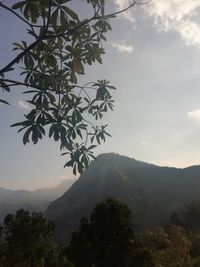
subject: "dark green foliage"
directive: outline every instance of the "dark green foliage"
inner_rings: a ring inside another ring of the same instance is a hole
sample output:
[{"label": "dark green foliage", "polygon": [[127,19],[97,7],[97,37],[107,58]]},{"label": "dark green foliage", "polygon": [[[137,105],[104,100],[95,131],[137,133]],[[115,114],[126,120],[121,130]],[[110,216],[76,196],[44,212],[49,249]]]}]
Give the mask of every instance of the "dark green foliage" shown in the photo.
[{"label": "dark green foliage", "polygon": [[163,266],[164,267],[192,267],[193,265],[192,259],[190,253],[191,244],[186,232],[182,227],[172,225],[169,229],[165,230],[160,228],[149,231],[143,232],[145,233],[138,235],[143,245],[142,248],[146,247],[147,250],[151,251],[151,256],[152,266],[159,267]]},{"label": "dark green foliage", "polygon": [[173,212],[170,218],[170,224],[178,225],[179,226],[183,227],[189,231],[189,230],[193,230],[192,231],[200,228],[200,204],[199,200],[197,201],[192,201],[186,208],[181,211],[177,212]]},{"label": "dark green foliage", "polygon": [[96,205],[90,217],[90,220],[84,219],[81,220],[81,224],[78,230],[73,233],[71,239],[70,244],[66,250],[68,254],[77,267],[110,267],[147,266],[143,264],[146,258],[146,252],[140,248],[136,246],[134,229],[133,228],[131,212],[126,205],[119,202],[113,199],[107,199],[107,200]]},{"label": "dark green foliage", "polygon": [[199,258],[200,258],[200,228],[194,230],[190,230],[189,232],[189,236],[191,243],[191,253],[192,257]]},{"label": "dark green foliage", "polygon": [[71,239],[64,248],[59,248],[54,241],[54,225],[46,220],[41,214],[37,214],[29,215],[29,213],[23,210],[19,210],[15,215],[8,215],[5,219],[4,223],[0,228],[0,267],[103,267],[200,267],[200,228],[196,228],[188,231],[180,226],[172,225],[165,228],[157,228],[138,233],[135,233],[133,225],[131,212],[126,205],[116,200],[110,198],[96,205],[91,214],[89,219],[82,219],[79,228],[72,234]]},{"label": "dark green foliage", "polygon": [[195,202],[193,201],[188,207],[184,214],[185,228],[190,230],[200,228],[200,202]]},{"label": "dark green foliage", "polygon": [[175,212],[174,211],[171,215],[170,220],[170,224],[172,225],[176,225],[184,227],[184,221],[182,220],[184,220],[179,213]]},{"label": "dark green foliage", "polygon": [[58,254],[58,248],[54,240],[54,234],[55,226],[52,222],[48,222],[41,214],[34,213],[31,215],[27,212],[23,210],[19,210],[15,215],[8,214],[4,219],[4,223],[2,229],[2,236],[1,247],[3,246],[4,257],[2,266],[9,267],[37,267],[41,266],[46,267],[56,267]]}]

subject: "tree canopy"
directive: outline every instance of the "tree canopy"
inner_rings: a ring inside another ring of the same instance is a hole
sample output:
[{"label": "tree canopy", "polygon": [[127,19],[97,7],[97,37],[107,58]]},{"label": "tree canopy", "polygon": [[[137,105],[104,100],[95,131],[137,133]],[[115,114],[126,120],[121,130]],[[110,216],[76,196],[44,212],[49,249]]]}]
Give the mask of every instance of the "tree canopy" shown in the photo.
[{"label": "tree canopy", "polygon": [[90,217],[89,221],[83,218],[79,230],[74,232],[72,235],[71,241],[69,249],[70,255],[76,266],[96,266],[100,267],[113,266],[130,266],[131,263],[130,258],[133,254],[134,242],[134,230],[132,222],[131,212],[126,205],[113,199],[107,199],[107,200],[96,205]]},{"label": "tree canopy", "polygon": [[[106,80],[91,81],[83,85],[79,85],[79,76],[85,74],[85,66],[94,64],[95,62],[102,63],[102,56],[105,52],[103,46],[103,42],[106,41],[106,34],[111,30],[110,19],[139,3],[134,0],[130,2],[126,9],[108,14],[106,12],[106,0],[86,0],[81,2],[87,7],[90,17],[84,17],[75,9],[73,0],[27,0],[23,1],[18,1],[12,6],[0,0],[0,8],[9,12],[26,26],[25,40],[13,43],[13,49],[16,53],[11,61],[0,69],[0,87],[3,92],[9,92],[16,87],[20,87],[24,88],[24,94],[28,94],[30,97],[27,101],[30,106],[30,110],[24,116],[24,120],[11,125],[19,127],[18,133],[23,131],[23,143],[26,144],[33,141],[34,145],[48,133],[48,136],[59,142],[60,149],[64,150],[62,155],[70,155],[69,159],[64,166],[72,166],[74,174],[81,173],[88,165],[91,159],[94,158],[93,149],[103,141],[110,135],[107,131],[107,124],[103,125],[99,124],[104,114],[110,110],[113,110],[114,102],[111,92],[115,87]],[[5,96],[0,101],[1,103],[9,104]],[[17,74],[19,79],[13,79]]]},{"label": "tree canopy", "polygon": [[3,225],[0,230],[0,248],[2,259],[0,255],[0,265],[8,267],[14,266],[19,267],[27,267],[29,266],[34,267],[41,266],[56,267],[55,263],[57,260],[58,248],[54,240],[54,231],[55,227],[54,223],[48,221],[39,213],[33,213],[31,216],[28,212],[21,209],[14,215],[9,214],[5,217]]}]

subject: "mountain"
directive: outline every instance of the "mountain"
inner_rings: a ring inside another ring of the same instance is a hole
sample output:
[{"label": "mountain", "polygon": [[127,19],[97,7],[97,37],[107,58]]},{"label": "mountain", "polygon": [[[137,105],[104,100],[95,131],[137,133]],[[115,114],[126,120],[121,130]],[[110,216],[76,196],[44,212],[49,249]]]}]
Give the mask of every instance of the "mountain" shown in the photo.
[{"label": "mountain", "polygon": [[54,187],[50,188],[46,188],[38,189],[33,191],[23,190],[10,190],[2,188],[0,188],[0,221],[2,221],[5,216],[9,213],[13,213],[17,210],[21,208],[25,209],[31,212],[36,211],[34,212],[42,211],[47,208],[48,205],[54,200],[59,197],[68,190],[75,181],[75,179],[69,179],[67,180],[63,180],[61,183]]},{"label": "mountain", "polygon": [[97,161],[92,162],[90,166],[80,177],[65,194],[50,204],[46,212],[46,216],[56,221],[58,238],[62,241],[67,239],[71,231],[76,229],[82,216],[88,217],[96,203],[103,200],[107,197],[113,197],[125,202],[133,212],[133,217],[135,226],[137,230],[166,225],[169,221],[169,217],[173,211],[179,211],[187,206],[193,200],[200,201],[200,166],[193,166],[185,169],[181,169],[166,167],[161,167],[143,162],[120,155],[111,153],[107,154],[103,154],[97,157]]}]

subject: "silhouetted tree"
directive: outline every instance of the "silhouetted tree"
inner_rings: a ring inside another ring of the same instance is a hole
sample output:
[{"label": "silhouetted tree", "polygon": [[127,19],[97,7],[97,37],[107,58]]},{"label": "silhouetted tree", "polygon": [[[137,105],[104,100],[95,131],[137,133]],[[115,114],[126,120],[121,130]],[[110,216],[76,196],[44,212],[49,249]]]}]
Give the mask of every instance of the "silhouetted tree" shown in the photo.
[{"label": "silhouetted tree", "polygon": [[183,227],[184,225],[183,218],[181,218],[181,217],[177,212],[173,212],[170,217],[170,224],[179,226]]},{"label": "silhouetted tree", "polygon": [[90,220],[82,218],[80,228],[72,234],[71,241],[66,251],[77,267],[110,267],[147,266],[149,267],[154,265],[147,264],[150,256],[146,249],[142,249],[135,240],[135,236],[131,212],[126,205],[113,199],[107,199],[107,200],[96,205],[90,217]]},{"label": "silhouetted tree", "polygon": [[48,221],[40,214],[34,213],[31,215],[27,212],[21,209],[22,210],[17,211],[15,216],[10,214],[5,217],[3,227],[3,244],[5,248],[5,267],[57,267],[59,249],[54,241],[54,233],[55,227],[53,223]]},{"label": "silhouetted tree", "polygon": [[195,202],[193,201],[188,207],[184,213],[185,228],[188,230],[199,228],[200,228],[200,202]]}]

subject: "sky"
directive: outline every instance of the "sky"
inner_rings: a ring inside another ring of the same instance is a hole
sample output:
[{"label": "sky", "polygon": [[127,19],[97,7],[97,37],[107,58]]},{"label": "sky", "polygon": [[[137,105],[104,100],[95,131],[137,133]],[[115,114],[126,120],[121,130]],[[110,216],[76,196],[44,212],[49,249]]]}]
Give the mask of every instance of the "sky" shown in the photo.
[{"label": "sky", "polygon": [[[136,5],[129,11],[119,16],[111,22],[113,30],[107,36],[108,41],[104,45],[106,53],[103,57],[103,65],[97,64],[87,68],[84,80],[88,81],[100,79],[107,79],[118,88],[114,93],[115,105],[114,111],[106,115],[105,122],[109,124],[109,131],[112,137],[95,150],[95,154],[114,152],[140,160],[163,166],[185,167],[200,164],[200,15],[200,0],[152,0],[148,5]],[[35,145],[31,144],[24,146],[22,142],[22,135],[17,133],[17,129],[8,127],[13,123],[21,120],[29,107],[22,96],[19,89],[15,89],[8,95],[0,93],[0,98],[11,100],[12,106],[0,105],[0,187],[15,189],[32,189],[57,185],[61,180],[73,177],[71,169],[64,168],[65,158],[61,157],[58,144],[47,138]],[[13,57],[12,42],[16,42],[27,38],[23,25],[6,11],[0,9],[0,36],[4,36],[0,42],[0,67],[4,66]],[[129,0],[109,0],[109,10],[115,11],[124,8],[129,4]],[[78,11],[82,11],[83,0],[72,0]],[[15,0],[3,1],[10,4]],[[87,9],[84,9],[84,16],[87,16]]]}]

